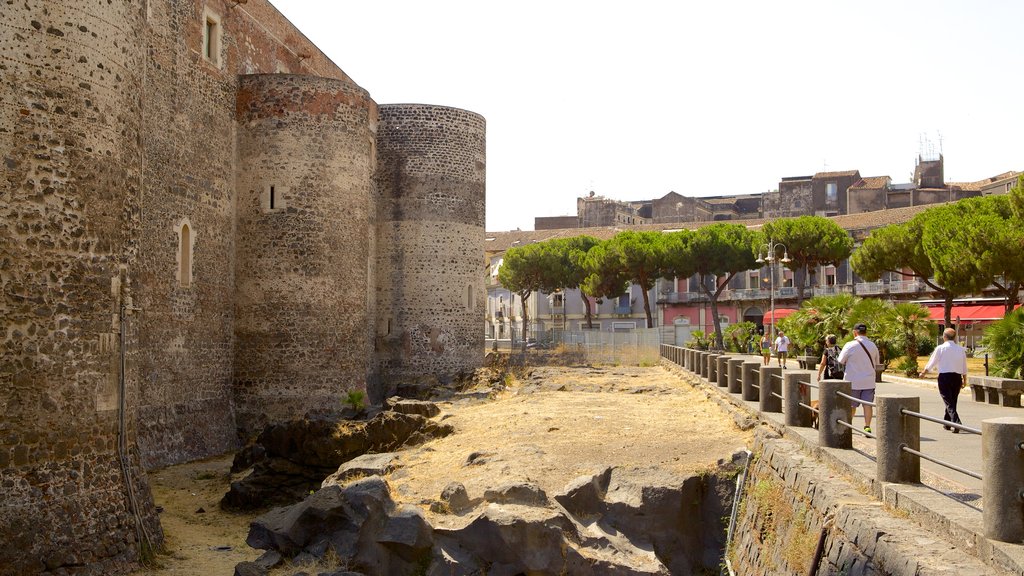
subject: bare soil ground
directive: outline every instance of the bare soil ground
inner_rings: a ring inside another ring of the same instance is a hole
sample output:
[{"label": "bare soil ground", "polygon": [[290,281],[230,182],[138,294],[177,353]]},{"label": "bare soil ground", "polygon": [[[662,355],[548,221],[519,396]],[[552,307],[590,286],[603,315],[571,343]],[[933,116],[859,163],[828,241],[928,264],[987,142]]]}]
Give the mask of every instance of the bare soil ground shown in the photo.
[{"label": "bare soil ground", "polygon": [[[491,401],[465,400],[441,404],[441,419],[455,426],[455,434],[401,452],[399,468],[388,477],[396,501],[421,505],[434,525],[451,527],[470,521],[472,513],[456,515],[431,513],[428,508],[448,483],[463,482],[472,500],[481,497],[486,489],[517,481],[536,482],[549,496],[561,491],[569,481],[583,474],[593,474],[608,466],[654,467],[682,474],[706,471],[750,442],[750,434],[739,430],[729,415],[690,386],[661,367],[536,367],[508,380],[508,387]],[[252,516],[223,513],[216,504],[228,487],[231,456],[171,467],[149,475],[156,501],[164,510],[161,517],[167,540],[167,554],[158,557],[158,566],[137,572],[136,576],[153,575],[231,574],[235,563],[256,558],[262,552],[250,549],[244,542]]]}]

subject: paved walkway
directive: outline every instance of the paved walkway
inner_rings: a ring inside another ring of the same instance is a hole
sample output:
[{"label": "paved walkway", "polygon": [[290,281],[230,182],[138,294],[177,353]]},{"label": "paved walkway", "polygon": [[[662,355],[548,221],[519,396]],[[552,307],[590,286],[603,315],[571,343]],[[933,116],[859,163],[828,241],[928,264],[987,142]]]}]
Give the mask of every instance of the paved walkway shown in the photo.
[{"label": "paved walkway", "polygon": [[[980,435],[963,433],[955,434],[943,429],[940,424],[921,421],[921,452],[980,474],[982,470]],[[928,380],[905,378],[883,373],[883,382],[877,384],[876,394],[894,394],[920,397],[921,413],[938,418],[943,418],[944,406],[934,379]],[[1024,418],[1024,408],[1013,408],[973,401],[970,387],[961,392],[958,404],[958,411],[964,425],[980,429],[984,419],[1010,416]],[[982,481],[928,461],[922,461],[922,475],[933,475],[950,482],[949,486],[936,486],[946,492],[962,492],[959,497],[968,501],[980,498]],[[874,440],[854,433],[854,447],[870,457],[874,456]],[[862,408],[858,410],[853,422],[860,428],[864,427]],[[767,413],[766,417],[781,423],[784,419],[782,414]],[[745,402],[749,406],[757,410],[758,402]],[[812,374],[812,383],[816,383],[816,372],[801,370]],[[784,372],[799,371],[794,368],[795,361]],[[751,360],[759,360],[759,356],[750,356]],[[817,393],[812,388],[812,396]],[[874,419],[871,426],[876,427]],[[733,396],[739,400],[739,394]]]}]

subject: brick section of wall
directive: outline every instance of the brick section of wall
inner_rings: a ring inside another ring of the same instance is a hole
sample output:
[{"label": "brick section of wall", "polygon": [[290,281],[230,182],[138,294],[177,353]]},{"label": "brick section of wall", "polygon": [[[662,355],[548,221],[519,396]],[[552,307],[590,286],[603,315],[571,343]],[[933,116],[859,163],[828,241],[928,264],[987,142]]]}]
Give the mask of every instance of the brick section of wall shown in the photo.
[{"label": "brick section of wall", "polygon": [[[19,574],[58,571],[88,564],[93,573],[117,572],[136,555],[135,521],[129,513],[117,450],[120,358],[123,349],[128,369],[125,375],[129,402],[136,401],[138,381],[134,319],[128,324],[126,348],[120,345],[118,314],[138,252],[141,174],[140,127],[141,104],[142,6],[136,1],[91,2],[27,0],[4,4],[0,33],[0,62],[3,96],[0,105],[0,286],[0,316],[5,322],[0,338],[0,545],[0,574]],[[142,519],[157,541],[161,538],[146,481],[134,449],[125,456],[136,478]],[[135,434],[129,418],[128,438]]]},{"label": "brick section of wall", "polygon": [[[267,422],[299,417],[307,411],[338,408],[343,389],[365,389],[370,357],[368,331],[373,313],[365,308],[370,253],[367,243],[376,108],[365,91],[351,83],[308,76],[262,75],[242,77],[238,95],[238,136],[237,209],[238,216],[235,372],[234,382],[237,424],[242,434],[257,432]],[[275,204],[271,209],[269,191],[274,186]]]},{"label": "brick section of wall", "polygon": [[376,175],[380,203],[377,215],[377,327],[376,350],[380,365],[380,385],[370,396],[387,395],[399,381],[428,378],[446,378],[457,372],[469,371],[481,365],[483,354],[484,278],[485,120],[474,113],[445,106],[403,105],[381,105],[378,144],[379,163]]}]

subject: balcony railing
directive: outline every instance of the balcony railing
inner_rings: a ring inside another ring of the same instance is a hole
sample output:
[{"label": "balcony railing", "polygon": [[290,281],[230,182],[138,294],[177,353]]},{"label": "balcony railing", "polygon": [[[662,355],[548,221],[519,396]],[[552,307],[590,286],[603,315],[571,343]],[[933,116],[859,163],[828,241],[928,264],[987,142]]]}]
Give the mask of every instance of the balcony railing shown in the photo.
[{"label": "balcony railing", "polygon": [[754,288],[752,289],[737,289],[727,291],[723,296],[728,299],[741,301],[750,300],[768,299],[770,295],[768,290]]},{"label": "balcony railing", "polygon": [[925,286],[923,283],[917,280],[913,280],[909,281],[889,282],[889,293],[910,293],[922,291]]},{"label": "balcony railing", "polygon": [[813,295],[816,296],[841,294],[848,293],[852,293],[853,289],[852,285],[843,284],[845,285],[836,285],[813,287]]},{"label": "balcony railing", "polygon": [[856,293],[859,295],[868,295],[881,294],[885,292],[885,283],[880,281],[878,282],[865,282],[856,284]]},{"label": "balcony railing", "polygon": [[628,305],[624,306],[616,306],[614,310],[615,314],[623,315],[627,315],[631,314],[631,306]]}]

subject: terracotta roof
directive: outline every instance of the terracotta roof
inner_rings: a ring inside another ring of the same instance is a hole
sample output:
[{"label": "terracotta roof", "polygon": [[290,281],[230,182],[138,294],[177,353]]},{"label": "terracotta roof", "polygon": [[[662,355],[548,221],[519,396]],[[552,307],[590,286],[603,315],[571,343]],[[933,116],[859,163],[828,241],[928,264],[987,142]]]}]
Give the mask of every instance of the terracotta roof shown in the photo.
[{"label": "terracotta roof", "polygon": [[956,189],[970,191],[980,191],[984,185],[988,184],[988,181],[980,181],[978,182],[953,182],[947,183],[947,187],[951,189]]},{"label": "terracotta roof", "polygon": [[852,170],[848,171],[824,172],[817,173],[812,177],[816,179],[823,178],[831,178],[851,176],[859,176],[859,170]]},{"label": "terracotta roof", "polygon": [[886,188],[891,181],[891,178],[887,176],[878,176],[874,177],[864,177],[856,183],[849,188],[851,189],[879,189]]},{"label": "terracotta roof", "polygon": [[[532,231],[487,232],[486,237],[490,239],[484,243],[485,252],[491,254],[503,252],[512,247],[559,238],[567,238],[582,235],[589,235],[604,241],[625,230],[655,230],[672,231],[680,229],[695,229],[720,222],[744,225],[753,230],[760,229],[766,219],[747,219],[745,220],[710,221],[682,223],[669,223],[607,227],[578,228]],[[940,204],[929,204],[916,206],[837,216],[830,218],[841,227],[851,232],[868,230],[891,224],[907,222],[919,212]]]}]

